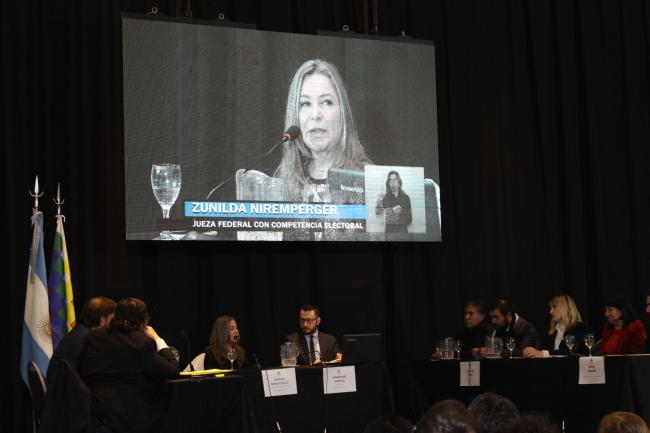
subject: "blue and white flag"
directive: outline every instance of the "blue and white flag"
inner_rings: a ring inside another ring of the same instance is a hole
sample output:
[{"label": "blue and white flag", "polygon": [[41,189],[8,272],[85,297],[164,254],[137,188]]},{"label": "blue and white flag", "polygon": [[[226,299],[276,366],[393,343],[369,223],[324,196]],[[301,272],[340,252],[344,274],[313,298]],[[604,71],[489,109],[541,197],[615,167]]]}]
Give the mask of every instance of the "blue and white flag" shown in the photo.
[{"label": "blue and white flag", "polygon": [[53,352],[51,334],[48,300],[46,269],[43,242],[43,214],[38,210],[32,217],[33,235],[31,247],[26,290],[23,331],[22,336],[20,369],[21,377],[29,387],[27,372],[29,362],[34,361],[39,367],[45,376],[49,362]]}]

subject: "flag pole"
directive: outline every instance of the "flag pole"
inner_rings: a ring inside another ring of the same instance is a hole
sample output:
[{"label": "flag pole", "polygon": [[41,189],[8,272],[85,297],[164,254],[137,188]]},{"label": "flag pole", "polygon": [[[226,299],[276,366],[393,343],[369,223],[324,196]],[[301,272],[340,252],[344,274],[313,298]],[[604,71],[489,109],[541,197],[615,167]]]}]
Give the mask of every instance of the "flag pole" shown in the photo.
[{"label": "flag pole", "polygon": [[56,198],[52,200],[57,207],[57,212],[55,216],[57,222],[52,251],[52,256],[48,284],[49,307],[52,335],[52,340],[53,348],[56,348],[61,339],[73,329],[76,323],[71,275],[64,230],[64,225],[65,217],[61,211],[61,207],[65,201],[62,197],[60,183],[57,183],[57,191]]},{"label": "flag pole", "polygon": [[[30,265],[31,273],[29,277],[31,284],[34,284],[35,278],[34,270],[36,267],[36,263],[38,251],[38,246],[40,241],[41,233],[40,231],[35,231],[32,241],[32,246],[30,256]],[[32,225],[34,222],[34,217],[40,213],[39,208],[39,198],[43,196],[44,192],[40,191],[39,188],[38,175],[35,176],[34,192],[28,191],[30,196],[34,199],[34,203],[32,209]]]},{"label": "flag pole", "polygon": [[44,192],[39,191],[39,188],[38,175],[36,175],[35,178],[34,192],[30,191],[29,192],[30,196],[34,198],[33,213],[34,214],[36,214],[39,210],[39,203],[38,199],[43,196]]},{"label": "flag pole", "polygon": [[57,195],[56,199],[53,199],[53,201],[57,206],[57,212],[56,216],[57,218],[62,217],[65,222],[65,217],[61,213],[61,206],[64,202],[66,200],[62,200],[61,197],[60,183],[57,183]]}]

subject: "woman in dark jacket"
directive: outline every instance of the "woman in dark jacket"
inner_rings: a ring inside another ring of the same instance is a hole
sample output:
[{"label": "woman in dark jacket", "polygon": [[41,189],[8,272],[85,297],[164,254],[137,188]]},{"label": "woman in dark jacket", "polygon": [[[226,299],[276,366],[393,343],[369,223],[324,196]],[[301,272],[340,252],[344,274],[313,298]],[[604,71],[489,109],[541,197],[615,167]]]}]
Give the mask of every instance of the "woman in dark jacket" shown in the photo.
[{"label": "woman in dark jacket", "polygon": [[224,315],[217,318],[214,322],[209,341],[209,345],[205,352],[204,369],[231,369],[231,363],[228,357],[228,352],[233,351],[235,355],[232,365],[235,369],[252,368],[258,368],[256,360],[249,357],[246,351],[240,344],[240,335],[236,321],[232,316]]},{"label": "woman in dark jacket", "polygon": [[[548,333],[543,342],[543,350],[538,350],[531,347],[524,348],[523,352],[524,356],[531,357],[547,357],[552,355],[587,354],[588,350],[583,340],[583,337],[587,330],[574,301],[571,297],[565,294],[560,294],[553,297],[549,302],[549,306],[550,324]],[[574,346],[571,350],[567,347],[566,340],[566,336],[573,336],[574,342]]]}]

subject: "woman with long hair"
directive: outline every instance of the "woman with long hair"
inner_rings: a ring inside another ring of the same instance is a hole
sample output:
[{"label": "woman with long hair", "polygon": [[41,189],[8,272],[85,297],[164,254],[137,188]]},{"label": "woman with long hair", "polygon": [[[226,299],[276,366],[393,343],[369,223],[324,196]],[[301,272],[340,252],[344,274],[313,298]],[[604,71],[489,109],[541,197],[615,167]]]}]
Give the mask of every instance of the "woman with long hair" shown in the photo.
[{"label": "woman with long hair", "polygon": [[[586,326],[582,320],[581,315],[574,301],[569,295],[563,294],[559,294],[548,300],[550,321],[548,334],[544,340],[543,350],[538,350],[531,347],[524,348],[523,355],[529,357],[547,357],[551,355],[566,355],[572,353],[581,354],[585,354],[589,351],[584,344],[583,337],[587,330]],[[565,341],[567,336],[572,336],[574,341],[574,347],[570,350]]]},{"label": "woman with long hair", "polygon": [[328,169],[335,168],[362,170],[365,165],[371,163],[359,141],[346,88],[338,71],[334,65],[323,60],[313,59],[305,62],[297,69],[290,84],[285,117],[285,130],[297,124],[301,130],[301,136],[294,141],[284,145],[283,156],[275,172],[275,176],[283,180],[284,196],[287,201],[308,202],[327,202],[331,200],[328,182]]},{"label": "woman with long hair", "polygon": [[237,369],[247,368],[256,365],[247,361],[247,352],[240,344],[240,335],[237,323],[232,316],[222,315],[215,319],[209,339],[209,344],[205,352],[204,369],[231,369],[231,364],[227,354],[231,351],[235,351],[235,355],[232,366]]}]

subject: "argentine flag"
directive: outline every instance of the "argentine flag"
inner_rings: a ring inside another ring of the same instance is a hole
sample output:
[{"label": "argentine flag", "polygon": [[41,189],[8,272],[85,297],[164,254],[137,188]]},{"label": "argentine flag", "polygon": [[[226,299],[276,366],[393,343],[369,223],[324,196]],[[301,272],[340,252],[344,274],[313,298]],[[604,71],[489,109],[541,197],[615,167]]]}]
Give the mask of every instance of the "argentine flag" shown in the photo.
[{"label": "argentine flag", "polygon": [[52,346],[48,301],[48,292],[45,284],[47,280],[43,243],[43,214],[38,210],[32,217],[33,235],[27,281],[21,351],[20,373],[25,383],[29,386],[27,371],[29,362],[34,361],[39,367],[45,376],[47,372],[47,367],[53,351]]}]

